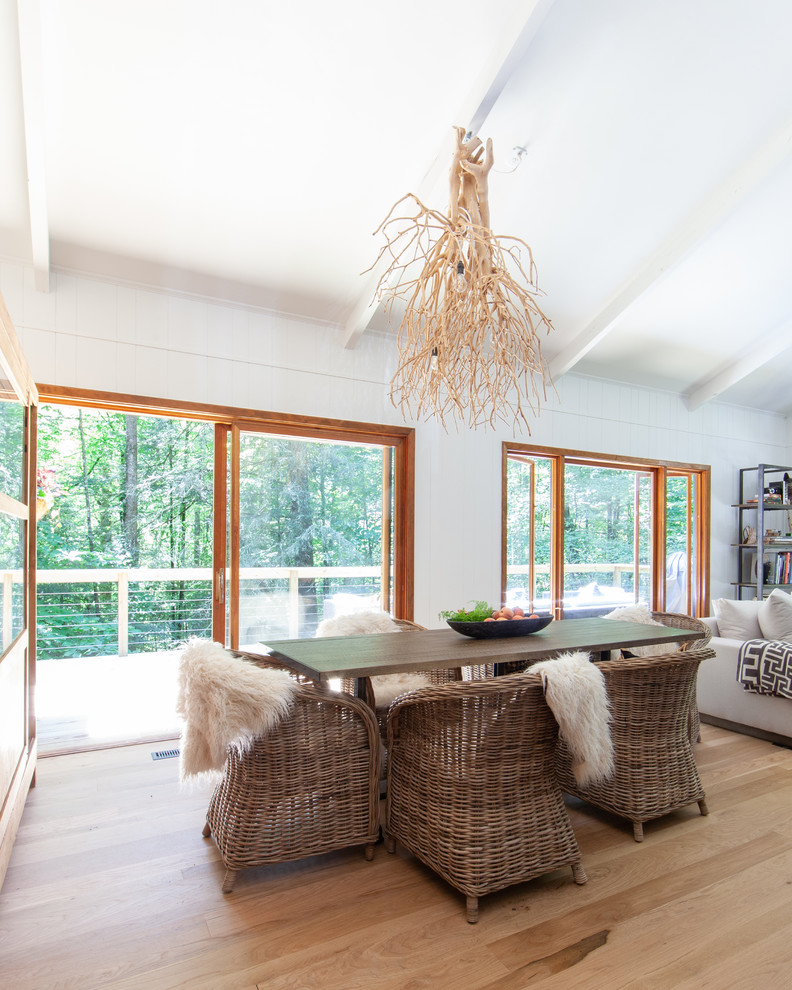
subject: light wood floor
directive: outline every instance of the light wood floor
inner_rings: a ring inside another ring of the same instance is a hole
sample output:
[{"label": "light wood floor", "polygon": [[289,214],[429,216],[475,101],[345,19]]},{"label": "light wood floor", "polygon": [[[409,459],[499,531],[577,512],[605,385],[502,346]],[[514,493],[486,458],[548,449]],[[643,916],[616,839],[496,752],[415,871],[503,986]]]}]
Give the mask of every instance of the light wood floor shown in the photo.
[{"label": "light wood floor", "polygon": [[590,882],[578,888],[567,870],[482,898],[478,925],[465,922],[463,898],[402,851],[391,857],[380,844],[371,863],[359,849],[240,874],[234,894],[221,894],[222,867],[214,843],[201,837],[207,793],[179,791],[177,760],[152,761],[150,745],[41,759],[0,900],[0,987],[16,990],[121,990],[297,988],[409,988],[587,990],[627,988],[646,990],[780,990],[789,986],[792,955],[792,751],[704,724],[697,756],[711,814],[702,818],[695,807],[647,825],[645,842],[634,843],[629,825],[576,804],[570,809]]}]

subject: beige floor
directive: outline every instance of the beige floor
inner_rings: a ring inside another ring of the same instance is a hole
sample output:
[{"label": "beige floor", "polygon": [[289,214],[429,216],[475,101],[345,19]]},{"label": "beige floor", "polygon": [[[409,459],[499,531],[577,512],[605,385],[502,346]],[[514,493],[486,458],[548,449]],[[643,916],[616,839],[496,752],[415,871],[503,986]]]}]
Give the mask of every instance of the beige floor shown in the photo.
[{"label": "beige floor", "polygon": [[36,699],[39,751],[43,755],[98,748],[130,742],[175,738],[179,735],[180,723],[175,711],[178,650],[165,653],[132,655],[124,658],[113,656],[38,661]]}]

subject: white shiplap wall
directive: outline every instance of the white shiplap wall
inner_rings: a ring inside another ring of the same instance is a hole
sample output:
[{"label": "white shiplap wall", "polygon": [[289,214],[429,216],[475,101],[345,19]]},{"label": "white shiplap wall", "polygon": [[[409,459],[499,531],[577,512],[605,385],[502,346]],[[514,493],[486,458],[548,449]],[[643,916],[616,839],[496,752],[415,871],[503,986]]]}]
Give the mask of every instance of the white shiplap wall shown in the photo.
[{"label": "white shiplap wall", "polygon": [[[167,398],[384,423],[401,422],[386,393],[393,370],[393,340],[383,334],[365,334],[354,351],[341,348],[334,327],[210,300],[53,272],[49,295],[35,292],[31,269],[0,262],[0,288],[37,382]],[[738,468],[762,461],[788,463],[792,454],[792,431],[785,417],[714,402],[691,413],[676,394],[567,374],[534,424],[531,439],[542,445],[712,465],[712,597],[732,597],[734,510]],[[477,598],[497,599],[499,586],[501,441],[513,438],[503,430],[445,432],[434,424],[416,425],[416,541],[415,616],[418,622],[438,626],[437,611]]]}]

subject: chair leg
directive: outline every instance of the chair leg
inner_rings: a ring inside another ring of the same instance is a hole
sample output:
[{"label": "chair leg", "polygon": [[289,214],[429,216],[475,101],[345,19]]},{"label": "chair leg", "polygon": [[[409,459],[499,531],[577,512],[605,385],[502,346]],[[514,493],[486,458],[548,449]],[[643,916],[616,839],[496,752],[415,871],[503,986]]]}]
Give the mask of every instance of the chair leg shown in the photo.
[{"label": "chair leg", "polygon": [[582,863],[578,862],[572,864],[572,869],[574,881],[577,884],[585,884],[588,878],[582,865]]},{"label": "chair leg", "polygon": [[643,832],[643,824],[640,822],[633,822],[633,828],[634,838],[636,842],[642,842],[644,837]]},{"label": "chair leg", "polygon": [[365,845],[364,856],[367,861],[372,861],[374,857],[374,844],[370,843]]},{"label": "chair leg", "polygon": [[203,828],[202,833],[203,837],[209,837],[211,834],[211,830],[210,826],[208,822],[206,822]]},{"label": "chair leg", "polygon": [[222,893],[232,893],[238,871],[227,868],[225,874],[222,886]]},{"label": "chair leg", "polygon": [[699,809],[702,816],[707,816],[709,813],[705,798],[698,802]]},{"label": "chair leg", "polygon": [[393,854],[395,853],[396,843],[395,838],[389,834],[384,834],[385,846],[388,853]]},{"label": "chair leg", "polygon": [[478,898],[473,896],[466,896],[466,918],[468,923],[473,924],[478,923]]}]

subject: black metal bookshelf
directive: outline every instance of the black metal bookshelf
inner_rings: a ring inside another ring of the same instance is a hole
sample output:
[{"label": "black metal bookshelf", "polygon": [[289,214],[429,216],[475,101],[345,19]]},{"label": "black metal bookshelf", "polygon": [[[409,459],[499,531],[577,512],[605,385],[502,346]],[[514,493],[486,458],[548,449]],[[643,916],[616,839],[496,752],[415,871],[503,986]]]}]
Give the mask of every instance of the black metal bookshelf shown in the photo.
[{"label": "black metal bookshelf", "polygon": [[[775,588],[792,589],[792,466],[760,464],[739,470],[738,502],[733,504],[738,514],[737,537],[737,580],[733,582],[737,598],[764,598]],[[752,540],[749,529],[755,534]]]}]

